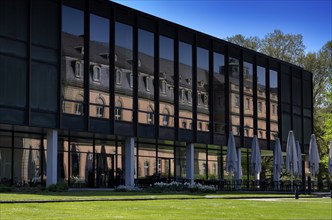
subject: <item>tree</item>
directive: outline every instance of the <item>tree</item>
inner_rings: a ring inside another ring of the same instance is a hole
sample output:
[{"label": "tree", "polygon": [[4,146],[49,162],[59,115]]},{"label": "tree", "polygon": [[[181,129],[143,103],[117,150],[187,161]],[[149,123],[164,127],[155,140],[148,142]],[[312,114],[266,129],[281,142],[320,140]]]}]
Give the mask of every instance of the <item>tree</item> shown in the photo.
[{"label": "tree", "polygon": [[257,51],[259,51],[261,46],[261,40],[257,37],[256,36],[252,37],[246,37],[240,34],[238,34],[231,37],[227,37],[226,40],[233,43],[241,46],[247,48]]},{"label": "tree", "polygon": [[285,34],[279,30],[274,30],[274,33],[269,33],[262,39],[262,43],[260,52],[279,59],[283,60],[287,62],[293,63],[301,66],[301,60],[305,55],[304,51],[305,47],[303,43],[303,36],[300,34]]}]

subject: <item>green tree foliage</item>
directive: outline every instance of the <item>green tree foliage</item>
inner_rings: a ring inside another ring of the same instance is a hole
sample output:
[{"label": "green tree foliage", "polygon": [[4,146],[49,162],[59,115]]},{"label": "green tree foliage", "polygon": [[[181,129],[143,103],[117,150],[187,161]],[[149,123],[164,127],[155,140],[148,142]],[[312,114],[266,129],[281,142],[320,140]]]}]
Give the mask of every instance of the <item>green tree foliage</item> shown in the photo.
[{"label": "green tree foliage", "polygon": [[267,34],[262,40],[262,47],[260,51],[261,52],[270,56],[289,62],[296,64],[301,66],[301,61],[305,55],[304,51],[305,47],[303,43],[303,36],[300,34],[285,34],[279,30],[274,30],[274,32]]},{"label": "green tree foliage", "polygon": [[231,37],[227,37],[226,40],[233,43],[241,46],[247,48],[257,51],[259,51],[261,47],[261,40],[257,37],[246,37],[240,34],[238,34]]}]

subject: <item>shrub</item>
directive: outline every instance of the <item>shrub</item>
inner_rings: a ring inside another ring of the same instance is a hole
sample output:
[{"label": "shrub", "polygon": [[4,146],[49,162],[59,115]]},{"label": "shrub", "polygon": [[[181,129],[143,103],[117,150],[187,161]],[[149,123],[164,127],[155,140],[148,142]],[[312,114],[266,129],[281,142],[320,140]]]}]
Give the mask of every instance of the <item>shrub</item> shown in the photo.
[{"label": "shrub", "polygon": [[53,184],[47,187],[47,191],[52,192],[58,192],[67,191],[68,189],[68,184],[65,182],[60,182],[62,183]]},{"label": "shrub", "polygon": [[119,185],[118,187],[113,190],[116,192],[137,192],[142,190],[137,187],[127,187],[124,185]]},{"label": "shrub", "polygon": [[12,192],[14,189],[14,187],[2,185],[0,185],[0,193],[8,192]]},{"label": "shrub", "polygon": [[215,186],[211,185],[203,185],[199,183],[197,183],[191,184],[187,182],[183,184],[178,182],[174,182],[176,181],[169,183],[158,182],[153,185],[152,189],[156,192],[179,192],[188,191],[193,192],[208,193],[212,193],[217,191],[217,189]]}]

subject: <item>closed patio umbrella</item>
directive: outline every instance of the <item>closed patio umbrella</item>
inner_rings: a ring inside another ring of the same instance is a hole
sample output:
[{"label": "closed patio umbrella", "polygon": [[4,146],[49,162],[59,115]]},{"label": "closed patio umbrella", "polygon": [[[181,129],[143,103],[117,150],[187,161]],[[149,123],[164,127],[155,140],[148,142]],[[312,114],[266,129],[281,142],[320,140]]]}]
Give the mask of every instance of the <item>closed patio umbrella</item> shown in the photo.
[{"label": "closed patio umbrella", "polygon": [[276,189],[277,187],[278,191],[279,189],[280,174],[284,164],[284,159],[283,159],[281,147],[279,138],[277,138],[275,143],[274,152],[273,169],[273,180],[277,185]]},{"label": "closed patio umbrella", "polygon": [[293,131],[289,131],[286,148],[286,168],[287,172],[289,172],[291,176],[291,191],[293,191],[293,175],[296,175],[298,172],[298,160],[297,149]]},{"label": "closed patio umbrella", "polygon": [[295,175],[300,176],[302,175],[302,160],[301,149],[299,141],[296,141],[297,150],[298,164],[297,162],[298,168],[298,173]]},{"label": "closed patio umbrella", "polygon": [[318,174],[319,170],[319,165],[320,159],[319,155],[318,148],[315,136],[313,133],[311,136],[309,151],[309,167],[311,175],[316,176]]},{"label": "closed patio umbrella", "polygon": [[253,176],[254,174],[255,181],[255,185],[258,179],[259,179],[259,175],[261,171],[262,165],[260,150],[257,136],[255,135],[252,142],[251,155],[250,163],[251,165],[251,170]]},{"label": "closed patio umbrella", "polygon": [[328,165],[328,170],[331,175],[332,175],[332,141],[331,139],[330,149],[329,150]]},{"label": "closed patio umbrella", "polygon": [[230,175],[230,181],[232,187],[232,172],[237,172],[237,164],[238,160],[237,155],[235,143],[235,140],[232,132],[229,133],[227,148],[226,163],[226,170]]},{"label": "closed patio umbrella", "polygon": [[236,188],[237,190],[241,189],[242,173],[241,158],[241,148],[238,148],[237,151],[238,162],[237,163],[237,171],[235,172],[235,176]]}]

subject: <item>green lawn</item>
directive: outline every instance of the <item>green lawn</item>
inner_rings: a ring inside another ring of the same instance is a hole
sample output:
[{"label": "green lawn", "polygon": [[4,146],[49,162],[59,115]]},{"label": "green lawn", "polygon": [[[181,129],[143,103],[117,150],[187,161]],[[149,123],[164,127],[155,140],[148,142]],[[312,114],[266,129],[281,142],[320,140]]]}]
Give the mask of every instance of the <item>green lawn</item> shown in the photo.
[{"label": "green lawn", "polygon": [[[238,198],[236,199],[224,199],[231,197],[238,197],[269,196],[266,194],[213,194],[213,196],[220,196],[223,198],[213,199],[205,199],[202,195],[188,194],[190,195],[171,194],[123,193],[92,191],[94,192],[76,192],[62,193],[62,195],[50,195],[22,194],[6,193],[0,194],[0,200],[24,200],[28,197],[35,199],[84,198],[96,199],[109,198],[141,198],[145,197],[164,198],[169,198],[165,200],[133,201],[102,201],[80,202],[27,203],[0,204],[0,220],[9,219],[149,219],[153,220],[158,219],[332,219],[332,202],[331,198],[300,198],[298,201],[293,198],[271,198],[277,195],[271,195],[270,199],[247,200]],[[199,198],[201,199],[190,199],[182,200],[175,198]]]}]

